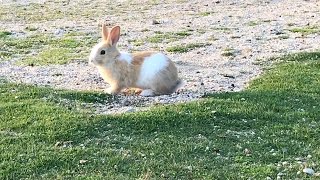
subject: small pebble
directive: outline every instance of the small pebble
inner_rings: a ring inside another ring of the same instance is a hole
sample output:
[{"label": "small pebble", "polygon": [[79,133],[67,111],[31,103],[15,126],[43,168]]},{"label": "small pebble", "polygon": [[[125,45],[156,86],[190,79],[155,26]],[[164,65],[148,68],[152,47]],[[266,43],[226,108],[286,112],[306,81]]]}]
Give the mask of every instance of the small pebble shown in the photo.
[{"label": "small pebble", "polygon": [[304,167],[303,172],[309,175],[313,175],[315,173],[313,169],[309,168],[305,168]]},{"label": "small pebble", "polygon": [[66,32],[62,29],[57,29],[54,31],[54,35],[57,36],[61,36]]},{"label": "small pebble", "polygon": [[126,112],[130,113],[131,112],[135,112],[135,109],[133,108],[129,108]]},{"label": "small pebble", "polygon": [[245,148],[244,151],[245,155],[247,155],[251,154],[251,151],[249,149]]},{"label": "small pebble", "polygon": [[156,20],[152,20],[152,25],[156,25],[161,23],[160,22]]},{"label": "small pebble", "polygon": [[79,162],[80,164],[84,164],[88,162],[88,160],[80,160]]},{"label": "small pebble", "polygon": [[62,145],[62,142],[59,141],[55,143],[55,147],[58,147]]},{"label": "small pebble", "polygon": [[126,99],[124,99],[122,102],[123,107],[124,106],[126,106],[130,105],[130,102]]}]

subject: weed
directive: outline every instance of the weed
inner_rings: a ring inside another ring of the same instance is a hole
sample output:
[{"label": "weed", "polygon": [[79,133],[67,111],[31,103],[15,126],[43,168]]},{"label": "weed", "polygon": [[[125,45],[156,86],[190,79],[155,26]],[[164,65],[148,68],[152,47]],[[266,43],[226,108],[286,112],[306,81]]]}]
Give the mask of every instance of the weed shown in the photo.
[{"label": "weed", "polygon": [[141,40],[135,39],[133,40],[129,40],[129,43],[131,43],[135,46],[142,46],[145,42]]},{"label": "weed", "polygon": [[225,48],[221,54],[223,56],[229,57],[234,56],[235,56],[235,49],[231,48]]},{"label": "weed", "polygon": [[12,34],[11,32],[5,31],[0,31],[0,38],[4,38]]},{"label": "weed", "polygon": [[206,43],[191,43],[193,44],[181,45],[169,47],[165,50],[169,52],[182,53],[188,52],[197,48],[203,47],[211,45],[212,44]]},{"label": "weed", "polygon": [[203,16],[208,16],[214,13],[215,12],[209,11],[211,12],[208,11],[206,12],[202,12],[198,15]]},{"label": "weed", "polygon": [[148,38],[147,41],[153,43],[170,42],[185,38],[186,37],[191,35],[191,33],[187,31],[175,32],[171,32],[165,33],[161,32],[157,31],[159,32],[154,32],[157,34],[153,36]]},{"label": "weed", "polygon": [[261,23],[259,23],[255,21],[250,21],[248,24],[248,26],[256,26],[260,24]]},{"label": "weed", "polygon": [[303,35],[307,35],[312,34],[319,33],[320,31],[319,27],[315,26],[309,26],[305,27],[299,28],[293,28],[288,30],[295,33],[301,33]]}]

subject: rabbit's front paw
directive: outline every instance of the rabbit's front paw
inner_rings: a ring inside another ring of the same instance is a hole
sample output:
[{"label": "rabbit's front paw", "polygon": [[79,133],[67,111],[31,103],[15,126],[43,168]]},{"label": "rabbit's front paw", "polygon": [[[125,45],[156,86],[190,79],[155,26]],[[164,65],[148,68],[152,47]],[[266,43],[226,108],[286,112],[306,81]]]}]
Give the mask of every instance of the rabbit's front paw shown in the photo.
[{"label": "rabbit's front paw", "polygon": [[116,88],[110,87],[104,90],[105,93],[114,95],[118,93],[118,90]]},{"label": "rabbit's front paw", "polygon": [[142,96],[147,97],[151,97],[155,96],[155,94],[153,90],[149,89],[147,89],[143,90],[140,94]]}]

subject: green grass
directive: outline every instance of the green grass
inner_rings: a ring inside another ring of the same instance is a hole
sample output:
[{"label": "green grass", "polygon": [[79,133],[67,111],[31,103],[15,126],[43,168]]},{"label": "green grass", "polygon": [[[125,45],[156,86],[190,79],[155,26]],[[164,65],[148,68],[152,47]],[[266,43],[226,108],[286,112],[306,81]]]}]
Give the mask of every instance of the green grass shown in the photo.
[{"label": "green grass", "polygon": [[13,55],[13,53],[7,50],[5,47],[3,42],[7,40],[5,39],[9,39],[7,38],[13,33],[6,31],[0,31],[0,48],[1,46],[0,53],[0,62],[8,59]]},{"label": "green grass", "polygon": [[223,56],[227,57],[231,57],[235,56],[235,52],[236,53],[235,49],[231,48],[226,48],[226,50],[225,48],[221,54]]},{"label": "green grass", "polygon": [[0,31],[0,38],[4,38],[12,34],[11,32],[5,31]]},{"label": "green grass", "polygon": [[170,42],[176,41],[180,39],[182,39],[186,37],[191,35],[192,34],[188,31],[173,32],[169,32],[163,33],[164,32],[155,31],[156,35],[152,36],[148,38],[147,39],[148,42],[153,43]]},{"label": "green grass", "polygon": [[0,62],[6,60],[7,60],[14,54],[12,54],[9,52],[4,51],[0,50]]},{"label": "green grass", "polygon": [[58,64],[64,64],[76,59],[80,59],[86,56],[89,52],[92,47],[97,41],[89,35],[70,32],[71,33],[67,33],[61,37],[56,37],[49,34],[38,33],[36,34],[24,37],[13,37],[5,36],[1,37],[0,46],[4,48],[0,55],[5,57],[5,59],[10,59],[15,57],[21,60],[17,62],[20,65],[35,65]]},{"label": "green grass", "polygon": [[[1,12],[0,15],[0,19],[5,21],[6,20],[10,20],[25,19],[32,22],[36,21],[40,21],[52,19],[58,19],[63,18],[64,14],[60,11],[58,11],[57,7],[52,7],[50,10],[49,6],[35,3],[31,3],[27,5],[20,5],[16,4],[10,5],[1,5],[0,8]],[[44,11],[49,12],[47,13],[43,13]]]},{"label": "green grass", "polygon": [[174,46],[166,48],[166,51],[170,52],[179,53],[185,53],[193,50],[197,48],[203,47],[211,45],[212,44],[204,43],[191,43],[193,44],[182,45]]},{"label": "green grass", "polygon": [[73,56],[73,52],[74,53],[72,49],[64,48],[57,48],[53,49],[49,48],[51,49],[42,49],[42,52],[40,52],[34,57],[30,56],[24,59],[20,64],[28,65],[31,66],[38,65],[57,64],[64,64],[75,58],[81,58],[81,56]]},{"label": "green grass", "polygon": [[299,28],[293,28],[288,30],[295,33],[301,33],[303,35],[307,35],[311,34],[320,33],[320,28],[316,26],[309,26],[305,27]]},{"label": "green grass", "polygon": [[256,26],[260,24],[259,22],[255,21],[250,21],[249,23],[248,21],[248,26]]},{"label": "green grass", "polygon": [[225,51],[224,53],[223,51],[221,55],[224,56],[229,57],[234,56],[234,53],[230,51]]},{"label": "green grass", "polygon": [[145,44],[145,42],[141,40],[133,39],[134,40],[129,40],[129,43],[131,43],[135,46],[143,46],[141,45]]},{"label": "green grass", "polygon": [[201,16],[208,16],[214,13],[215,12],[209,11],[205,11],[207,12],[202,12],[198,14]]},{"label": "green grass", "polygon": [[86,92],[59,91],[46,88],[12,84],[0,80],[0,179],[68,179],[72,178],[83,179],[164,179],[265,179],[269,177],[275,180],[279,172],[284,173],[283,179],[311,179],[302,173],[296,174],[304,168],[298,161],[304,161],[305,165],[319,172],[320,152],[320,118],[319,104],[320,98],[320,52],[291,55],[279,58],[281,62],[258,79],[252,82],[247,90],[240,92],[211,94],[203,100],[185,104],[156,107],[147,112],[110,116],[97,115],[93,116],[68,106],[46,99],[51,96],[55,99],[62,98],[81,102],[110,101],[110,97],[101,94]]},{"label": "green grass", "polygon": [[[99,2],[86,3],[86,2],[79,1],[76,6],[74,4],[63,1],[49,1],[45,3],[33,3],[23,4],[19,3],[1,4],[0,7],[0,20],[5,21],[13,21],[11,22],[19,21],[17,22],[23,21],[27,21],[28,23],[41,22],[53,21],[62,19],[71,20],[76,20],[80,17],[87,18],[94,18],[104,13],[106,7],[110,13],[116,14],[120,14],[122,9],[122,8],[118,6],[116,10],[116,5],[112,4],[102,4]],[[123,7],[126,8],[126,6]]]}]

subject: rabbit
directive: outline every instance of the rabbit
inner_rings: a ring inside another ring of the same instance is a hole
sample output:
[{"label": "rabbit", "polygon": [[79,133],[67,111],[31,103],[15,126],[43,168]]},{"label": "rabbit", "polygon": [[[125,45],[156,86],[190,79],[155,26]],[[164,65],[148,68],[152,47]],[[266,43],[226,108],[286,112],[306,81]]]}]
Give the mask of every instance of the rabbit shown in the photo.
[{"label": "rabbit", "polygon": [[152,96],[170,94],[174,92],[182,86],[182,80],[178,78],[178,73],[175,64],[164,54],[160,52],[153,52],[149,51],[145,52],[139,52],[131,54],[124,52],[120,52],[117,48],[117,43],[120,37],[120,26],[115,26],[109,31],[105,23],[102,26],[102,41],[93,47],[89,59],[89,63],[95,65],[104,80],[105,81],[110,84],[110,88],[106,89],[106,92],[110,94],[117,94],[121,92],[121,90],[128,88],[136,88],[141,89],[140,96]]}]

